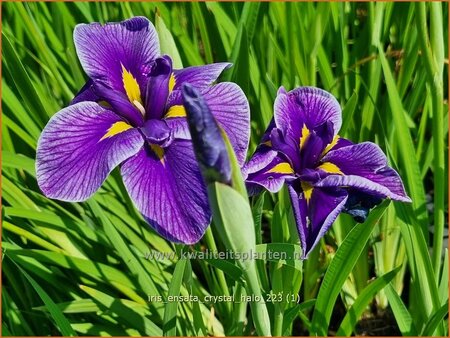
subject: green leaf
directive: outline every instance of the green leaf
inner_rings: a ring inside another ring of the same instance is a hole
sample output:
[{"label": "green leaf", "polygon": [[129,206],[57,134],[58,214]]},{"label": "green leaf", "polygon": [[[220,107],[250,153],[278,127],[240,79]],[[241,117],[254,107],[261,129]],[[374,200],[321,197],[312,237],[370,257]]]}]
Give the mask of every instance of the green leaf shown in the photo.
[{"label": "green leaf", "polygon": [[335,336],[350,336],[356,325],[360,317],[377,293],[383,289],[387,285],[388,285],[400,270],[401,265],[393,270],[377,278],[362,290],[358,297],[353,304],[350,309],[348,309],[346,314],[340,325],[340,326]]},{"label": "green leaf", "polygon": [[146,314],[142,305],[138,304],[127,303],[120,299],[111,296],[105,293],[85,285],[80,285],[80,288],[92,297],[102,311],[106,311],[116,313],[120,319],[124,321],[133,328],[139,331],[142,335],[157,336],[161,336],[162,332],[160,328],[146,317],[148,313]]},{"label": "green leaf", "polygon": [[285,243],[269,243],[267,244],[262,244],[256,245],[256,252],[259,254],[258,257],[268,261],[278,262],[279,263],[290,266],[302,272],[302,267],[303,263],[301,259],[301,253],[302,251],[300,246],[295,244]]},{"label": "green leaf", "polygon": [[402,300],[395,290],[391,284],[388,284],[385,289],[385,292],[389,302],[391,308],[393,312],[398,326],[403,336],[417,336],[417,330],[412,319],[410,314]]},{"label": "green leaf", "polygon": [[[178,305],[178,302],[171,301],[167,301],[164,313],[163,328],[163,336],[176,336],[176,321]],[[183,277],[187,262],[186,259],[181,259],[176,263],[174,272],[169,287],[168,293],[168,297],[173,296],[178,296],[180,293]]]},{"label": "green leaf", "polygon": [[53,301],[40,285],[25,271],[21,267],[17,265],[19,269],[30,283],[41,299],[43,301],[55,323],[58,328],[63,336],[77,336],[75,332],[72,328],[70,323],[61,311],[55,304]]},{"label": "green leaf", "polygon": [[173,68],[178,69],[183,68],[181,58],[171,32],[168,30],[162,18],[159,14],[156,14],[155,19],[155,27],[159,37],[160,44],[161,54],[166,54],[170,56],[172,60]]},{"label": "green leaf", "polygon": [[448,310],[449,306],[448,305],[448,299],[447,302],[430,317],[423,330],[421,334],[421,336],[425,336],[425,337],[434,335],[436,330],[441,323],[443,322],[449,311]]},{"label": "green leaf", "polygon": [[312,321],[311,334],[326,336],[328,332],[328,328],[332,312],[337,298],[345,281],[348,277],[357,261],[367,242],[376,224],[384,213],[390,201],[386,200],[372,211],[365,223],[358,224],[350,231],[337,251],[327,270],[319,290],[313,315]]}]

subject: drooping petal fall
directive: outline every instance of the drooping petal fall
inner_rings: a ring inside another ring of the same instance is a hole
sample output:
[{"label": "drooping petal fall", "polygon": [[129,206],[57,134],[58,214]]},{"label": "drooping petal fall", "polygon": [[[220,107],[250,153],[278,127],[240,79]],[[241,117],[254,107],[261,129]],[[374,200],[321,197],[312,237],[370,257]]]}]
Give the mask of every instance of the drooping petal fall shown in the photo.
[{"label": "drooping petal fall", "polygon": [[305,259],[318,243],[328,230],[336,219],[339,214],[343,211],[348,195],[346,191],[342,189],[321,189],[303,184],[301,192],[290,184],[289,191],[295,219],[299,234],[302,251],[302,258]]},{"label": "drooping petal fall", "polygon": [[169,147],[155,151],[146,146],[134,156],[123,163],[121,170],[125,186],[135,205],[150,225],[162,236],[171,241],[187,244],[196,243],[203,235],[211,220],[211,214],[208,203],[205,185],[195,158],[191,142],[186,140],[174,140]]},{"label": "drooping petal fall", "polygon": [[38,142],[36,164],[37,180],[40,188],[47,197],[72,202],[85,200],[94,194],[99,188],[111,171],[120,163],[138,152],[144,141],[138,130],[133,128],[120,117],[111,111],[103,108],[94,102],[81,102],[63,109],[52,117],[43,131]]},{"label": "drooping petal fall", "polygon": [[331,163],[338,168],[345,175],[338,177],[327,177],[321,184],[321,186],[346,186],[355,188],[367,192],[372,192],[381,196],[405,202],[411,201],[406,193],[401,179],[396,171],[388,166],[386,157],[378,145],[370,142],[366,142],[358,144],[352,145],[333,150],[328,153],[323,157],[322,161],[326,163]]}]

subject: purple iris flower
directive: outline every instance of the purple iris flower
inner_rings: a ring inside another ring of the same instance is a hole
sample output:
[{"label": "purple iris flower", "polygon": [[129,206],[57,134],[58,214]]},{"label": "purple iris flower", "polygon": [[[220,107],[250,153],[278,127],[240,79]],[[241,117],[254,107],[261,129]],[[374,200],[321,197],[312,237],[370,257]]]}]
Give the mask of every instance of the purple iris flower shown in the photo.
[{"label": "purple iris flower", "polygon": [[188,244],[196,243],[204,233],[211,219],[205,184],[194,154],[181,93],[182,83],[190,83],[198,89],[221,128],[227,133],[240,165],[244,163],[249,140],[250,121],[248,101],[240,88],[234,83],[212,84],[230,63],[219,63],[173,70],[171,57],[159,54],[159,41],[153,25],[145,17],[136,17],[122,22],[103,25],[97,23],[77,25],[74,32],[76,50],[82,66],[89,77],[88,81],[69,106],[55,114],[44,129],[38,142],[36,166],[38,184],[47,197],[67,201],[84,201],[93,195],[100,187],[112,170],[119,165],[125,186],[135,205],[150,225],[160,234],[171,241]]},{"label": "purple iris flower", "polygon": [[301,87],[288,92],[282,87],[278,91],[274,106],[274,117],[264,135],[255,153],[243,169],[249,191],[252,195],[264,188],[272,192],[278,192],[286,182],[289,191],[304,258],[311,252],[341,212],[346,212],[353,216],[356,221],[363,222],[367,216],[369,210],[386,198],[406,202],[411,201],[405,192],[401,179],[395,170],[388,166],[386,156],[376,144],[369,142],[356,144],[338,135],[342,122],[340,105],[332,95],[320,89],[311,87]]}]

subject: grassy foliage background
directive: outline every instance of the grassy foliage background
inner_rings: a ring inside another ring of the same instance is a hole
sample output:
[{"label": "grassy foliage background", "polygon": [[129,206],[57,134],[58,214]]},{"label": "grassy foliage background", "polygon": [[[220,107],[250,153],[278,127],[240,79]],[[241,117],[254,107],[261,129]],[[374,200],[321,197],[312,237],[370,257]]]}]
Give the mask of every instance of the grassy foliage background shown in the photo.
[{"label": "grassy foliage background", "polygon": [[[300,85],[316,85],[333,93],[343,106],[343,127],[340,134],[356,142],[375,141],[387,154],[391,165],[398,170],[413,201],[412,205],[393,203],[378,210],[369,223],[354,229],[354,222],[345,215],[340,216],[330,233],[302,267],[298,262],[258,263],[264,293],[288,292],[301,295],[299,303],[268,304],[276,333],[349,334],[366,332],[359,318],[382,318],[388,334],[446,334],[448,291],[448,258],[443,239],[447,232],[448,96],[448,3],[442,3],[169,3],[6,3],[2,2],[2,200],[3,254],[2,323],[3,335],[73,335],[250,334],[254,332],[249,312],[244,305],[228,303],[200,304],[193,302],[165,305],[160,302],[147,302],[148,295],[188,294],[209,295],[240,294],[239,272],[233,262],[216,260],[202,261],[160,261],[144,259],[149,250],[171,252],[183,249],[165,241],[151,230],[132,206],[116,171],[97,194],[87,202],[70,204],[45,199],[37,187],[34,169],[36,143],[41,131],[50,117],[69,102],[86,80],[75,53],[72,36],[76,23],[118,21],[136,15],[144,15],[154,22],[162,39],[163,52],[173,52],[172,37],[181,63],[185,66],[230,60],[235,66],[222,75],[222,80],[236,81],[247,95],[251,106],[252,128],[251,153],[272,116],[273,101],[280,84],[289,90]],[[289,206],[284,192],[278,196],[266,195],[252,200],[257,228],[263,229],[259,240],[283,243],[277,250],[288,250],[297,244],[296,235],[289,231]],[[192,251],[223,246],[212,230]]]}]

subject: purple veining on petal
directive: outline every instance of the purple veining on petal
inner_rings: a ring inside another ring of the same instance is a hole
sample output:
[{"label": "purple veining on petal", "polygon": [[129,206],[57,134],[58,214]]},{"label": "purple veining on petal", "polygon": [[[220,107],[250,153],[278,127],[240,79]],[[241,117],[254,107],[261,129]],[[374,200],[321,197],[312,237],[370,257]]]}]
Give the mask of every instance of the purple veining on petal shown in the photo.
[{"label": "purple veining on petal", "polygon": [[[341,125],[341,110],[337,101],[332,95],[318,88],[303,87],[287,92],[282,86],[278,92],[274,107],[274,125],[270,125],[254,155],[244,167],[244,174],[249,191],[256,192],[260,186],[272,192],[279,191],[284,181],[288,185],[294,213],[305,258],[332,224],[340,212],[346,212],[351,215],[358,221],[364,221],[372,208],[381,202],[381,198],[390,198],[405,202],[411,202],[404,189],[403,184],[396,171],[388,166],[386,157],[378,146],[369,142],[355,145],[350,141],[336,135]],[[294,170],[287,179],[280,175],[274,182],[266,183],[266,171],[273,163],[274,158],[284,155]]]},{"label": "purple veining on petal", "polygon": [[[219,125],[226,133],[235,152],[239,164],[242,166],[244,163],[248,147],[250,135],[250,111],[247,99],[241,88],[233,83],[224,82],[208,87],[199,90]],[[167,118],[167,122],[174,132],[174,137],[182,139],[190,139],[190,134],[188,128],[186,119],[183,117]],[[182,105],[181,92],[178,90],[172,93],[171,98],[169,96],[168,108],[175,105]]]},{"label": "purple veining on petal", "polygon": [[195,66],[187,67],[183,69],[174,70],[173,72],[175,77],[175,84],[173,90],[180,90],[183,83],[189,83],[197,88],[202,88],[210,86],[219,76],[224,70],[230,68],[232,64],[230,63],[214,63],[209,65]]},{"label": "purple veining on petal", "polygon": [[134,17],[134,18],[120,22],[102,25],[98,23],[84,24],[80,24],[75,27],[74,34],[74,40],[77,53],[84,70],[92,80],[101,82],[117,91],[125,92],[123,84],[122,71],[123,67],[135,77],[140,86],[142,92],[143,86],[146,82],[146,77],[150,69],[151,62],[159,55],[159,43],[156,31],[154,27],[150,21],[144,17]]},{"label": "purple veining on petal", "polygon": [[189,244],[197,243],[203,235],[211,220],[211,214],[208,203],[205,185],[194,155],[191,142],[183,140],[176,140],[165,150],[163,161],[157,158],[147,146],[134,156],[124,162],[121,168],[125,186],[136,207],[142,214],[148,223],[162,236],[174,242]]},{"label": "purple veining on petal", "polygon": [[114,135],[108,133],[111,127],[116,123],[126,123],[117,115],[93,102],[81,102],[63,109],[52,117],[43,131],[38,142],[36,164],[36,175],[39,186],[47,197],[67,201],[83,201],[90,197],[101,185],[112,170],[120,163],[136,153],[142,146],[144,141],[138,130],[130,127]]},{"label": "purple veining on petal", "polygon": [[[407,202],[411,202],[404,189],[401,179],[396,171],[388,166],[386,157],[378,145],[370,142],[363,142],[365,143],[356,144],[331,151],[323,157],[323,161],[334,163],[345,175],[360,176],[370,181],[387,189],[385,196]],[[356,184],[361,184],[359,180]],[[379,190],[378,187],[373,189]]]}]

